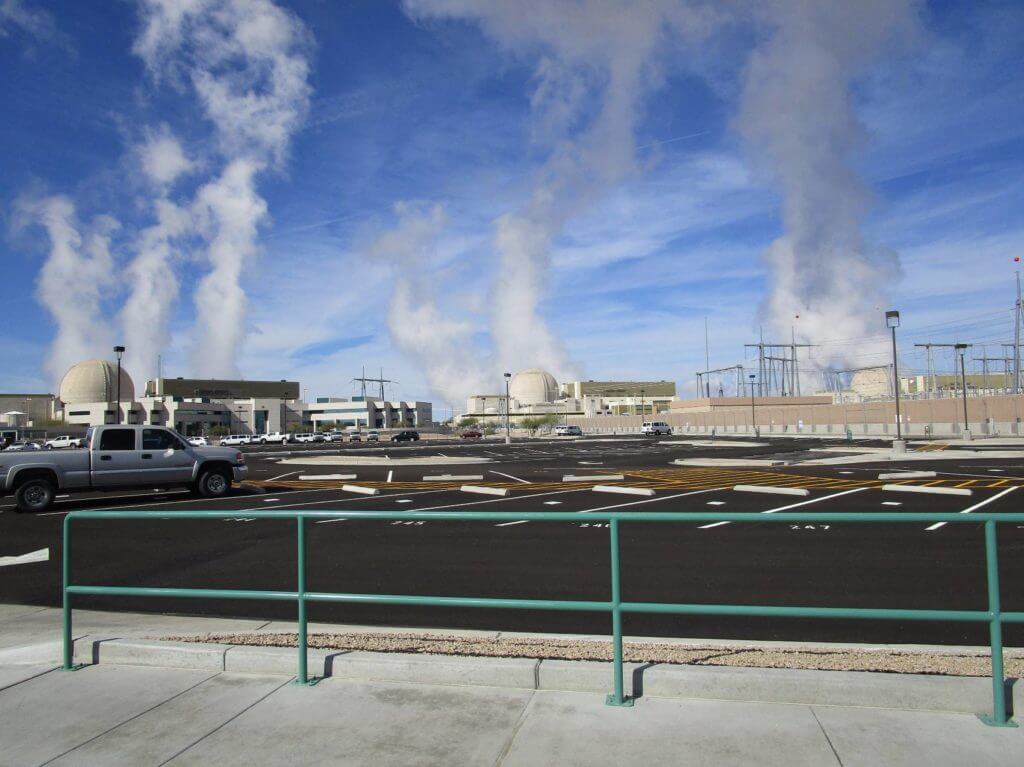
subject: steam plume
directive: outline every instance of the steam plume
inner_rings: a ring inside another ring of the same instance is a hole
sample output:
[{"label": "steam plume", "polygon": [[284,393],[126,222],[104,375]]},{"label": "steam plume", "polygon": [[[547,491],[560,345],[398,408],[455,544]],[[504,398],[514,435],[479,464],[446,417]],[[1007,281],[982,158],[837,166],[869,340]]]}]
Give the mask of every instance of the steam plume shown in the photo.
[{"label": "steam plume", "polygon": [[634,162],[634,128],[639,108],[650,91],[661,83],[655,55],[670,36],[698,36],[709,28],[710,16],[688,4],[664,0],[630,3],[602,0],[555,3],[544,0],[504,3],[485,0],[406,0],[405,7],[410,16],[464,19],[478,23],[484,32],[512,52],[537,57],[536,87],[531,100],[536,119],[535,139],[550,150],[549,157],[535,184],[529,203],[520,211],[503,216],[497,221],[495,245],[501,262],[492,297],[492,335],[501,367],[511,369],[537,364],[561,373],[570,373],[571,365],[562,345],[541,314],[539,305],[549,281],[551,247],[568,218],[590,204],[599,194],[631,172]]},{"label": "steam plume", "polygon": [[193,369],[196,375],[218,377],[238,375],[238,355],[245,336],[246,297],[240,281],[245,264],[257,251],[258,227],[266,220],[267,206],[256,190],[256,175],[285,161],[291,137],[306,115],[309,97],[308,32],[298,18],[268,0],[193,0],[187,4],[170,0],[142,0],[143,29],[135,44],[135,52],[145,61],[154,78],[189,85],[197,95],[209,120],[213,123],[225,165],[219,177],[202,187],[196,198],[194,214],[201,220],[209,243],[206,254],[212,269],[200,282],[195,295],[197,318],[193,343]]},{"label": "steam plume", "polygon": [[785,233],[771,244],[765,256],[770,272],[771,289],[764,308],[777,332],[787,335],[795,315],[799,315],[798,332],[811,343],[829,338],[877,335],[881,321],[877,309],[900,271],[895,253],[866,243],[861,226],[871,198],[865,183],[850,166],[850,156],[865,138],[851,103],[850,82],[870,65],[888,43],[914,31],[916,3],[911,0],[861,0],[855,3],[820,3],[797,0],[777,0],[767,7],[766,18],[776,28],[772,37],[752,54],[747,70],[738,125],[760,161],[782,190]]},{"label": "steam plume", "polygon": [[19,217],[39,224],[46,230],[50,244],[50,251],[38,278],[37,296],[56,324],[56,333],[44,369],[55,384],[67,369],[84,358],[108,356],[112,343],[112,334],[108,325],[102,319],[101,302],[103,291],[112,283],[113,263],[109,249],[110,235],[120,226],[116,220],[108,216],[97,217],[83,236],[76,218],[74,204],[65,196],[54,196],[43,199],[19,204]]},{"label": "steam plume", "polygon": [[377,238],[368,250],[371,256],[389,262],[394,268],[394,289],[388,313],[389,332],[397,347],[414,359],[425,374],[430,388],[450,402],[464,401],[468,396],[489,389],[482,368],[474,354],[472,341],[473,326],[470,322],[446,318],[438,306],[436,283],[430,261],[436,249],[437,238],[445,223],[444,209],[439,205],[428,207],[399,202],[394,208],[398,221],[396,227]]}]

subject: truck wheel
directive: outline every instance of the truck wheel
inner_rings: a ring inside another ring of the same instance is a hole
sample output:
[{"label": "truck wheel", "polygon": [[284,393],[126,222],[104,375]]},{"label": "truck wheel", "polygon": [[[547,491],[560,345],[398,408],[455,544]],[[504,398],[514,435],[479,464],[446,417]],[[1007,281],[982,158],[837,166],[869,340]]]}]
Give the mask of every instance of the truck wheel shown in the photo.
[{"label": "truck wheel", "polygon": [[55,495],[55,487],[49,479],[37,478],[28,480],[19,486],[16,492],[17,511],[22,512],[43,512],[52,505]]},{"label": "truck wheel", "polygon": [[231,486],[231,479],[227,472],[221,469],[212,469],[202,473],[198,481],[197,488],[200,495],[209,498],[218,498],[226,496],[230,490]]}]

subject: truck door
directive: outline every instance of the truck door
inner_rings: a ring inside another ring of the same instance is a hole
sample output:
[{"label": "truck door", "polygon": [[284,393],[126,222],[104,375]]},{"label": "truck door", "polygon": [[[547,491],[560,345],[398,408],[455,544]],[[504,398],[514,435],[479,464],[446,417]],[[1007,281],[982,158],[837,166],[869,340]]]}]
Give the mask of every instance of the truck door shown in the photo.
[{"label": "truck door", "polygon": [[140,453],[140,468],[147,476],[153,476],[154,486],[160,487],[173,484],[186,484],[191,482],[194,463],[194,457],[183,441],[169,430],[160,428],[144,428],[142,432],[142,449]]},{"label": "truck door", "polygon": [[140,461],[136,446],[136,430],[129,428],[105,427],[100,431],[98,443],[94,435],[93,440],[92,482],[95,487],[110,487],[134,484],[137,479]]}]

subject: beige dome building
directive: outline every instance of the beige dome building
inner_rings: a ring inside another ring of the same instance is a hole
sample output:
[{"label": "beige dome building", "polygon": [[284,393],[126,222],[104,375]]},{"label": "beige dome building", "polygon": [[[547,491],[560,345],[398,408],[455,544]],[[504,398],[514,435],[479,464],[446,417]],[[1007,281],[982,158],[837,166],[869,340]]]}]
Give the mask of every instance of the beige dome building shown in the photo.
[{"label": "beige dome building", "polygon": [[[90,403],[108,403],[116,401],[118,397],[117,374],[117,366],[105,360],[93,359],[76,364],[68,370],[61,381],[59,388],[58,399],[66,405]],[[122,366],[120,373],[120,397],[123,402],[133,402],[135,397],[134,383],[129,375]]]},{"label": "beige dome building", "polygon": [[521,406],[528,406],[554,402],[559,399],[560,395],[558,383],[550,373],[538,368],[531,368],[516,373],[511,379],[509,386],[509,396]]}]

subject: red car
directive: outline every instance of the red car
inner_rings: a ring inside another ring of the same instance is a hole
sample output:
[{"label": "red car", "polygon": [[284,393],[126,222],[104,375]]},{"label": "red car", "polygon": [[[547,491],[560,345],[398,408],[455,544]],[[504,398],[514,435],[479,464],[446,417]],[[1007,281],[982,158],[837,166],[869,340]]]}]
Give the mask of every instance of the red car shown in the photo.
[{"label": "red car", "polygon": [[465,440],[468,439],[481,439],[483,435],[480,431],[470,430],[469,431],[465,431],[460,434],[460,438]]}]

